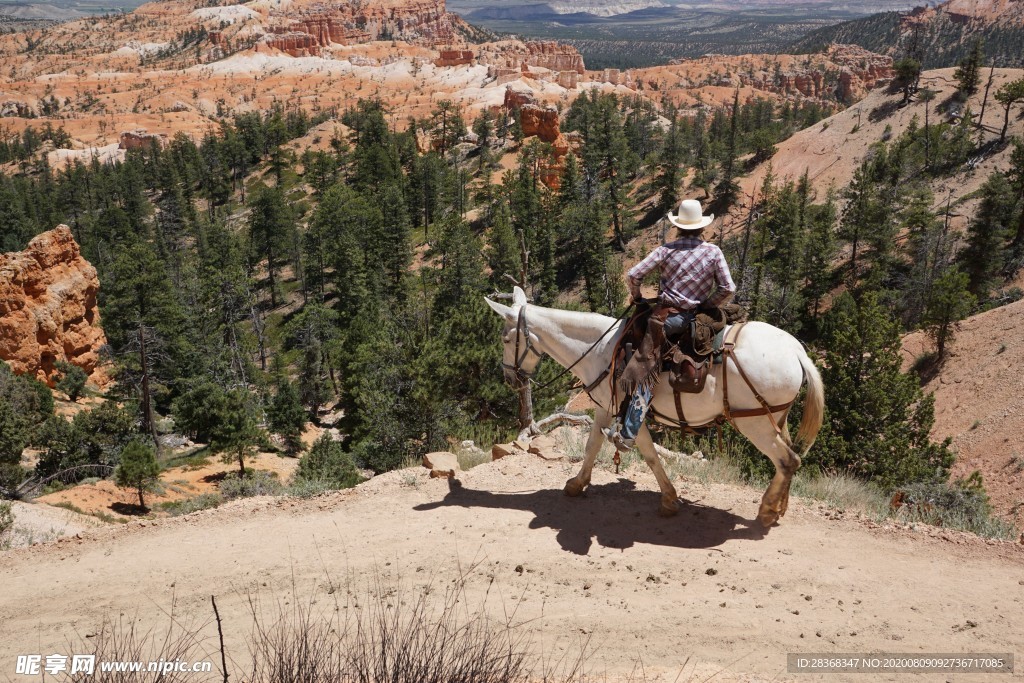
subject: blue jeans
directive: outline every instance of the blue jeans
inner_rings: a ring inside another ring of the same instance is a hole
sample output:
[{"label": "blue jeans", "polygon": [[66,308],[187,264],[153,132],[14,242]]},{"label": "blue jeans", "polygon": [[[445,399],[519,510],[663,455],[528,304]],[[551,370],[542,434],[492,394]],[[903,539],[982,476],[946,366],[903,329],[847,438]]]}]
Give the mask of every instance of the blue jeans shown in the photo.
[{"label": "blue jeans", "polygon": [[[620,434],[623,439],[630,440],[635,439],[644,421],[653,393],[653,387],[640,385],[635,391],[624,416]],[[695,318],[694,312],[685,311],[678,314],[670,316],[665,320],[664,327],[665,337],[675,339],[690,326]]]},{"label": "blue jeans", "polygon": [[620,433],[621,437],[632,442],[636,437],[644,421],[652,395],[652,389],[646,385],[641,385],[635,391],[625,415]]}]

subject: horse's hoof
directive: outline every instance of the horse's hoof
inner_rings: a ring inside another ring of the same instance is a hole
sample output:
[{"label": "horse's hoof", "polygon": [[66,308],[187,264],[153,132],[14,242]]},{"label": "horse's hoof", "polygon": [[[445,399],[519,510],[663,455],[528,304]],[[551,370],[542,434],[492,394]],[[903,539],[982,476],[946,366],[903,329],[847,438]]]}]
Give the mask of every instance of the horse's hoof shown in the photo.
[{"label": "horse's hoof", "polygon": [[658,509],[658,515],[663,518],[668,518],[677,515],[679,508],[678,502],[673,501],[671,505],[661,504]]},{"label": "horse's hoof", "polygon": [[578,497],[584,492],[585,486],[579,484],[575,478],[568,480],[564,488],[565,494],[570,497]]},{"label": "horse's hoof", "polygon": [[759,513],[756,520],[765,528],[769,528],[777,522],[780,516],[779,512],[764,507]]}]

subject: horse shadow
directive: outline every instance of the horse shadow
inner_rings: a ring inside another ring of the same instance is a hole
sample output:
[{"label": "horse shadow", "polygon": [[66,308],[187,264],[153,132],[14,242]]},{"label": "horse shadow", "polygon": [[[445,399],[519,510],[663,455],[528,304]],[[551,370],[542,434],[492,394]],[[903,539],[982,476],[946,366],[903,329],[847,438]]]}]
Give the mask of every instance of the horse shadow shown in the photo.
[{"label": "horse shadow", "polygon": [[643,544],[690,549],[716,548],[731,540],[760,540],[768,533],[756,520],[748,520],[728,511],[680,499],[679,514],[671,518],[659,518],[655,512],[660,503],[660,493],[653,491],[638,491],[633,481],[621,478],[616,482],[600,485],[591,485],[584,497],[569,499],[561,489],[548,489],[522,493],[494,492],[466,488],[458,479],[449,479],[449,491],[442,500],[414,506],[416,511],[429,511],[445,507],[520,510],[535,515],[528,527],[532,529],[549,528],[556,530],[556,539],[563,549],[578,555],[587,555],[595,543],[604,548],[626,549],[638,544]]}]

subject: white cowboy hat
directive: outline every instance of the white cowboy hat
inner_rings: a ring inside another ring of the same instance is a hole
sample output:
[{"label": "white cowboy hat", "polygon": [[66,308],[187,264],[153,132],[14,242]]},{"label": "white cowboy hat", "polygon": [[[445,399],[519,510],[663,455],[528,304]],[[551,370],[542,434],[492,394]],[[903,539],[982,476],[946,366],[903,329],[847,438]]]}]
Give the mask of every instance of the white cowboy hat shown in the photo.
[{"label": "white cowboy hat", "polygon": [[691,199],[685,199],[680,202],[677,216],[669,212],[667,218],[671,224],[680,230],[689,232],[698,231],[711,224],[715,218],[713,214],[709,216],[703,216],[701,204],[697,200]]}]

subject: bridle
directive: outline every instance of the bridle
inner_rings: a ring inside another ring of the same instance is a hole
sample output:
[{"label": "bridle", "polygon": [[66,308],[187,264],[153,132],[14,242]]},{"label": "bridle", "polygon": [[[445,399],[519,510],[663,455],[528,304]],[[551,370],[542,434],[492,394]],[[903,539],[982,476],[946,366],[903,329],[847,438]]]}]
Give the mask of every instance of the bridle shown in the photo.
[{"label": "bridle", "polygon": [[[531,342],[528,323],[525,316],[526,304],[520,307],[516,329],[516,340],[514,360],[512,364],[501,362],[504,370],[513,372],[518,381],[523,385],[531,381],[539,366],[535,363],[532,371],[528,371],[523,368],[523,364],[531,352],[536,356],[538,362],[543,358],[544,354],[535,348]],[[526,340],[522,345],[522,352],[520,353],[521,344],[520,339]]]},{"label": "bridle", "polygon": [[[530,339],[529,328],[525,315],[526,305],[520,306],[516,328],[516,344],[513,364],[502,362],[503,369],[514,373],[520,384],[524,387],[531,381],[537,370],[538,364],[534,364],[534,369],[528,372],[523,367],[523,363],[531,351],[537,358],[538,363],[546,355],[534,347]],[[589,355],[604,338],[624,319],[635,306],[635,302],[631,302],[625,310],[591,346],[574,362],[559,373],[553,378],[538,387],[539,391],[549,387],[562,377],[567,374]],[[606,370],[598,378],[584,389],[589,394],[591,390],[608,376],[610,371]],[[526,340],[524,347],[520,353],[520,337]]]}]

